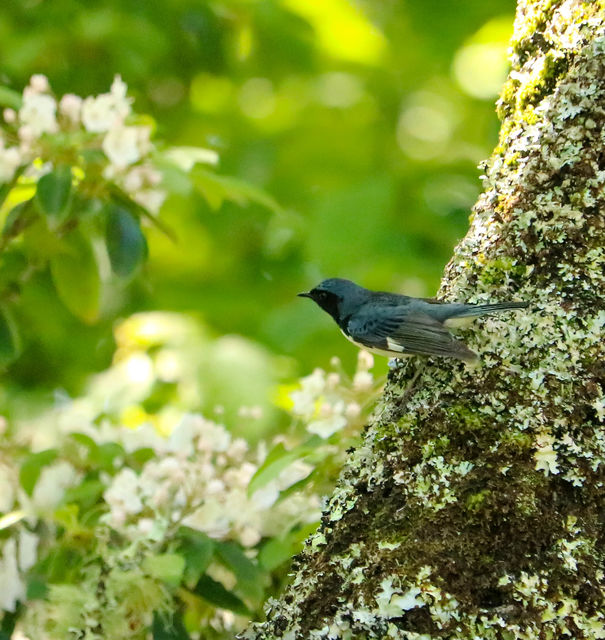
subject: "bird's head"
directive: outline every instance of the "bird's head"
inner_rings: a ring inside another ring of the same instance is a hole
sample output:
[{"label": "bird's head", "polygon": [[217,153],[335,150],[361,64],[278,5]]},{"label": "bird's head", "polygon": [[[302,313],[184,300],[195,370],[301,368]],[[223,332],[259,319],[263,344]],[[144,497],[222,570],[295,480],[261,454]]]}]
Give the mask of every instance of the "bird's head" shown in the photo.
[{"label": "bird's head", "polygon": [[351,281],[337,278],[330,278],[322,282],[308,292],[299,293],[298,296],[310,298],[338,322],[347,316],[360,304],[364,297],[366,290]]}]

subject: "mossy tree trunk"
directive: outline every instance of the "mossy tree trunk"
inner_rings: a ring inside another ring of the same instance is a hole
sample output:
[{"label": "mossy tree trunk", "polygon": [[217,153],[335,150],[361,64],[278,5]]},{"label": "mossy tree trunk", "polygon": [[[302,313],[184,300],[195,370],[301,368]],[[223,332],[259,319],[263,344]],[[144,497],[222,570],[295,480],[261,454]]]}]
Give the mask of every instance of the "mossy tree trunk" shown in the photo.
[{"label": "mossy tree trunk", "polygon": [[475,208],[471,228],[446,269],[441,296],[450,301],[527,300],[531,309],[479,321],[463,336],[483,361],[476,370],[454,361],[416,359],[390,377],[378,418],[367,428],[362,445],[351,456],[325,512],[322,525],[297,560],[292,585],[279,601],[271,603],[267,621],[249,629],[243,636],[251,639],[296,638],[507,639],[605,638],[605,342],[602,335],[605,322],[605,12],[602,2],[571,0],[520,0],[512,46],[512,70],[499,104],[502,127],[500,142],[489,163],[484,192]]}]

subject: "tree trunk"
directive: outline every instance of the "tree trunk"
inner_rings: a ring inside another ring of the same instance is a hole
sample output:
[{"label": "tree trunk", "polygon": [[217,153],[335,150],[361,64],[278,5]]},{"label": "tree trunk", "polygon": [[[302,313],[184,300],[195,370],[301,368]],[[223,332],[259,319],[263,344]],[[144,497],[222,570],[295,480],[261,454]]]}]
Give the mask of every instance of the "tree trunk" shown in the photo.
[{"label": "tree trunk", "polygon": [[270,604],[267,621],[249,628],[244,639],[302,638],[503,639],[605,638],[605,423],[605,344],[601,338],[605,319],[605,10],[602,2],[573,0],[520,0],[512,45],[512,70],[498,105],[502,129],[469,230],[446,269],[441,294],[448,301],[526,300],[530,309],[481,320],[462,336],[481,356],[482,364],[474,369],[453,360],[416,358],[390,377],[377,418],[365,431],[363,443],[350,457],[317,531],[295,563],[293,582],[281,599]]}]

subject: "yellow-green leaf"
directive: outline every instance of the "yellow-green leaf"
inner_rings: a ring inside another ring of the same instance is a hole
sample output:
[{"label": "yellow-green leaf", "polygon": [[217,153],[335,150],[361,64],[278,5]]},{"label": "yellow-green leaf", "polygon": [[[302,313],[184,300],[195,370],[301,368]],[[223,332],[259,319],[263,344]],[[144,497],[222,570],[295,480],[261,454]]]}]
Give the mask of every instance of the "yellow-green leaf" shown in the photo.
[{"label": "yellow-green leaf", "polygon": [[68,309],[75,315],[84,321],[91,323],[97,319],[99,311],[100,287],[100,278],[97,264],[92,247],[88,239],[78,229],[65,238],[65,250],[50,259],[50,265],[53,281],[59,297]]},{"label": "yellow-green leaf", "polygon": [[21,344],[17,325],[13,317],[10,309],[5,305],[0,305],[0,366],[5,366],[9,364],[19,356],[21,349]]},{"label": "yellow-green leaf", "polygon": [[185,560],[181,555],[172,553],[160,554],[147,556],[143,562],[143,569],[147,574],[172,586],[178,586],[182,578],[185,567]]}]

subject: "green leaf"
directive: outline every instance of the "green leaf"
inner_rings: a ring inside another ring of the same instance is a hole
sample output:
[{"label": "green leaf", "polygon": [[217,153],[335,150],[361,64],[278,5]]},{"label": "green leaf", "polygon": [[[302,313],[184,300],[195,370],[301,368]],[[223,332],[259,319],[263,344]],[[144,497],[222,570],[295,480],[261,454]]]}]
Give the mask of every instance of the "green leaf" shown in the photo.
[{"label": "green leaf", "polygon": [[90,479],[84,481],[77,486],[69,488],[65,491],[64,500],[67,503],[77,503],[82,509],[86,510],[97,504],[105,489],[105,485],[101,480],[95,479]]},{"label": "green leaf", "polygon": [[142,468],[143,465],[150,460],[155,457],[156,454],[153,448],[149,447],[142,447],[130,453],[127,458],[127,465],[131,467],[138,468]]},{"label": "green leaf", "polygon": [[185,172],[190,172],[195,165],[199,163],[214,165],[218,164],[219,157],[216,151],[200,147],[186,146],[181,146],[177,147],[172,147],[163,153],[164,157]]},{"label": "green leaf", "polygon": [[100,299],[100,278],[97,264],[92,247],[89,241],[79,230],[75,230],[66,237],[64,251],[51,257],[50,265],[53,281],[59,297],[68,309],[76,316],[86,322],[91,323],[98,319]]},{"label": "green leaf", "polygon": [[144,571],[149,575],[170,585],[175,587],[179,585],[182,579],[185,567],[185,559],[179,554],[169,553],[164,554],[150,555],[145,558],[142,566]]},{"label": "green leaf", "polygon": [[21,109],[22,103],[22,95],[18,92],[5,86],[0,86],[0,106],[4,107],[8,107],[17,110]]},{"label": "green leaf", "polygon": [[280,538],[274,538],[266,542],[260,550],[258,558],[261,566],[267,571],[272,571],[289,560],[301,550],[304,542],[308,536],[312,534],[317,528],[319,523],[315,522],[304,526],[298,529],[292,531]]},{"label": "green leaf", "polygon": [[185,627],[183,622],[182,615],[178,612],[171,616],[161,614],[155,611],[151,630],[153,640],[190,640],[190,636]]},{"label": "green leaf", "polygon": [[37,219],[38,215],[35,211],[33,206],[33,199],[29,199],[18,204],[12,208],[6,217],[2,231],[2,235],[9,238],[15,237],[32,224]]},{"label": "green leaf", "polygon": [[35,486],[43,467],[53,462],[56,458],[58,454],[56,449],[50,449],[36,453],[30,454],[24,461],[21,466],[19,477],[20,484],[28,495],[31,496]]},{"label": "green leaf", "polygon": [[4,367],[17,359],[21,352],[21,342],[18,328],[11,311],[7,305],[0,304],[0,367]]},{"label": "green leaf", "polygon": [[197,583],[193,590],[194,593],[215,606],[232,611],[240,615],[250,615],[249,611],[241,599],[231,592],[226,589],[221,583],[216,581],[207,575],[203,575]]},{"label": "green leaf", "polygon": [[90,452],[95,452],[98,448],[97,443],[89,436],[83,433],[78,432],[74,432],[70,434],[69,433],[69,437],[79,444],[80,444],[88,448]]},{"label": "green leaf", "polygon": [[89,461],[91,465],[93,465],[101,470],[111,473],[115,472],[115,461],[118,457],[122,458],[125,454],[124,448],[118,443],[112,442],[108,442],[97,446],[96,450],[91,450],[89,456]]},{"label": "green leaf", "polygon": [[216,545],[216,553],[221,562],[234,573],[237,579],[239,589],[248,597],[261,601],[263,598],[263,589],[264,575],[257,565],[248,558],[237,544],[233,542],[218,542]]},{"label": "green leaf", "polygon": [[310,454],[321,442],[321,438],[311,438],[305,443],[291,450],[287,450],[282,443],[278,443],[269,453],[264,462],[251,479],[248,488],[248,495],[250,496],[256,491],[278,476],[280,472],[296,460],[303,458]]},{"label": "green leaf", "polygon": [[264,544],[259,553],[259,561],[264,568],[268,571],[272,571],[291,558],[294,554],[292,545],[286,540],[277,538],[269,540],[266,544]]},{"label": "green leaf", "polygon": [[141,230],[138,219],[126,209],[115,204],[111,204],[107,206],[106,245],[113,272],[122,277],[130,276],[147,256],[147,245],[146,240]]},{"label": "green leaf", "polygon": [[116,185],[112,183],[109,187],[109,192],[114,203],[120,205],[129,211],[134,215],[140,218],[144,218],[147,220],[168,237],[172,240],[176,242],[176,237],[172,229],[165,225],[161,220],[135,201],[125,192]]},{"label": "green leaf", "polygon": [[13,636],[13,632],[20,615],[22,612],[20,606],[14,612],[4,611],[1,619],[0,620],[0,640],[10,640]]},{"label": "green leaf", "polygon": [[196,166],[191,170],[192,183],[206,200],[212,209],[218,210],[226,199],[242,206],[254,202],[276,213],[282,213],[282,207],[272,197],[259,187],[229,176],[218,175]]},{"label": "green leaf", "polygon": [[180,527],[179,532],[181,539],[178,550],[185,560],[185,579],[188,584],[196,583],[207,568],[213,556],[215,543],[204,533],[185,527]]},{"label": "green leaf", "polygon": [[28,581],[27,586],[26,597],[27,601],[41,599],[45,598],[48,592],[48,586],[44,580],[40,577],[31,577]]},{"label": "green leaf", "polygon": [[67,166],[62,166],[57,168],[53,171],[42,176],[38,181],[35,200],[39,210],[50,218],[56,223],[62,222],[66,217],[69,211],[68,206],[71,192],[72,178],[71,167]]}]

